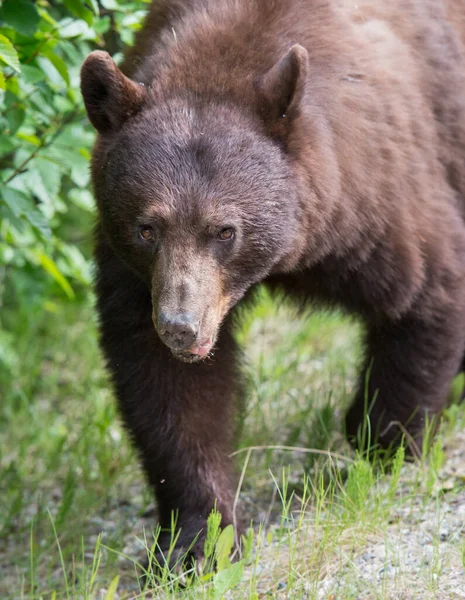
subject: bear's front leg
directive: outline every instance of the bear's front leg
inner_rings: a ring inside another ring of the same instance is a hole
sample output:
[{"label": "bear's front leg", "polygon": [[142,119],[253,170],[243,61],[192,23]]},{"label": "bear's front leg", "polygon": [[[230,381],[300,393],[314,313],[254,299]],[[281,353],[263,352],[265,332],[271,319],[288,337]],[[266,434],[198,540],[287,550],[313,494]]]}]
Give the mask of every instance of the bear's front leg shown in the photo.
[{"label": "bear's front leg", "polygon": [[101,251],[97,289],[102,334],[101,340],[114,383],[120,408],[125,424],[140,455],[147,478],[155,493],[162,532],[158,542],[165,558],[170,545],[172,520],[176,520],[176,530],[179,534],[175,552],[171,558],[171,566],[186,551],[195,559],[202,558],[207,519],[214,506],[222,515],[221,528],[233,522],[234,477],[230,455],[234,429],[234,414],[241,390],[240,379],[235,360],[236,348],[232,335],[226,326],[221,331],[214,356],[200,363],[192,364],[180,362],[160,340],[152,324],[150,294],[141,282],[111,257],[107,258]]},{"label": "bear's front leg", "polygon": [[139,451],[148,480],[154,490],[159,512],[159,521],[162,531],[158,542],[165,559],[171,541],[173,519],[179,534],[176,551],[171,558],[171,565],[185,552],[195,559],[202,558],[207,519],[214,506],[222,514],[222,528],[233,522],[234,481],[230,455],[232,442],[237,386],[234,358],[234,345],[230,334],[225,331],[219,341],[214,357],[201,364],[186,364],[171,356],[170,351],[155,340],[149,353],[139,354],[135,345],[130,360],[135,362],[143,378],[118,380],[116,375],[118,397],[125,422]]},{"label": "bear's front leg", "polygon": [[[417,454],[421,452],[425,426],[445,407],[452,380],[459,370],[465,347],[465,325],[463,299],[458,299],[456,303],[439,303],[431,310],[414,310],[398,321],[373,326],[368,330],[366,361],[361,375],[355,400],[348,412],[346,419],[346,428],[349,438],[363,450],[378,443],[384,448],[400,443],[403,433],[412,453]],[[369,428],[366,415],[369,410]]]}]

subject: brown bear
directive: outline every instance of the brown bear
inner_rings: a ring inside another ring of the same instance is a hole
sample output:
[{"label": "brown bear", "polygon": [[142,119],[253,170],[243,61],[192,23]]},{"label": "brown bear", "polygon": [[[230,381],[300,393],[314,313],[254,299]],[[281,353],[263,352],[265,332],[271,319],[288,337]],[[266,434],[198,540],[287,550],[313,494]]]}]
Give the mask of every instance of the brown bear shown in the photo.
[{"label": "brown bear", "polygon": [[[460,371],[465,349],[465,5],[462,0],[190,0],[154,0],[144,26],[120,70],[106,52],[92,52],[82,67],[82,91],[90,120],[98,132],[91,165],[99,218],[96,234],[97,292],[102,346],[112,374],[123,418],[138,450],[158,503],[161,528],[169,529],[174,510],[181,531],[177,547],[186,549],[201,530],[215,502],[225,525],[233,521],[234,480],[230,458],[234,413],[244,393],[231,326],[233,309],[260,283],[284,290],[301,301],[337,305],[360,317],[366,325],[366,358],[355,400],[347,415],[347,435],[356,436],[367,406],[381,445],[389,445],[404,428],[419,443],[427,416],[440,413],[454,375]],[[202,555],[202,535],[191,551],[196,559]],[[163,533],[160,542],[164,550],[169,534]]]}]

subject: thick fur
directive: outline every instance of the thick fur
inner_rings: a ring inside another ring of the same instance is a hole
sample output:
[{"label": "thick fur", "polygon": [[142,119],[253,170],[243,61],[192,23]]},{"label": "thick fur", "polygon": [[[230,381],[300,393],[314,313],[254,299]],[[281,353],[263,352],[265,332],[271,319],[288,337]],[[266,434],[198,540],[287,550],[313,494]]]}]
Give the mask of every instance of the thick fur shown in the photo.
[{"label": "thick fur", "polygon": [[[182,532],[179,545],[186,547],[202,527],[216,500],[225,524],[232,522],[233,480],[230,458],[234,412],[243,390],[227,313],[260,281],[282,289],[301,300],[341,306],[366,323],[366,362],[361,372],[359,390],[347,417],[348,434],[355,437],[368,402],[381,445],[389,445],[405,426],[420,444],[426,416],[438,414],[444,406],[452,378],[460,370],[465,350],[465,6],[462,0],[161,0],[152,3],[150,14],[120,72],[104,53],[91,54],[83,68],[83,94],[91,120],[100,132],[93,154],[93,178],[100,216],[97,232],[97,291],[104,349],[114,381],[122,413],[159,502],[161,527],[169,527],[172,511],[176,511]],[[163,343],[157,331],[161,311],[188,311],[200,326],[199,334],[216,348],[214,358],[189,364]],[[235,228],[235,240],[220,243],[215,233],[224,226]],[[138,228],[148,223],[156,233],[149,245],[137,236]],[[201,538],[193,553],[201,556]]]}]

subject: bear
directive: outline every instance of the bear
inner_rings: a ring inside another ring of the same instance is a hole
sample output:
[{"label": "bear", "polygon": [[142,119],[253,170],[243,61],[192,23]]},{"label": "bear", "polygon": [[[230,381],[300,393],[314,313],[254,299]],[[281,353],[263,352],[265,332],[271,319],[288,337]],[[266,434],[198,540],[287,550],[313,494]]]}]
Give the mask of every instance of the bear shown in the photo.
[{"label": "bear", "polygon": [[420,447],[426,422],[440,414],[446,403],[451,382],[463,366],[465,345],[465,4],[459,0],[358,0],[153,0],[146,21],[120,68],[105,51],[92,51],[83,64],[81,82],[87,114],[97,133],[92,159],[92,178],[98,211],[95,239],[97,309],[100,317],[101,344],[112,377],[122,417],[138,452],[158,506],[161,551],[167,551],[173,514],[179,531],[176,548],[201,561],[207,517],[215,505],[225,526],[234,522],[235,477],[231,459],[235,416],[246,394],[233,330],[235,310],[249,300],[258,284],[281,290],[300,303],[339,307],[360,319],[365,328],[365,356],[355,397],[346,417],[347,436],[355,441],[367,417],[381,447],[388,447],[404,435]]}]

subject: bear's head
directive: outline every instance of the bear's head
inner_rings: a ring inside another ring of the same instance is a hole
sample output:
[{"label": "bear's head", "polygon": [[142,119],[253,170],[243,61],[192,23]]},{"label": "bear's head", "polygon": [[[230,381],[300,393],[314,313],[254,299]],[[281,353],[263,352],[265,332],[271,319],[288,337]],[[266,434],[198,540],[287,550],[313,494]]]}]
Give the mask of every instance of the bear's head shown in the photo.
[{"label": "bear's head", "polygon": [[164,343],[182,360],[193,362],[208,356],[214,345],[224,317],[250,287],[275,272],[295,266],[299,254],[301,209],[292,170],[292,161],[281,134],[298,111],[305,83],[308,56],[304,48],[295,45],[277,64],[251,85],[257,101],[254,109],[220,98],[203,98],[185,91],[165,97],[127,78],[105,52],[92,52],[85,62],[82,71],[82,91],[89,118],[99,133],[93,156],[93,180],[102,227],[116,254],[146,282],[151,292],[154,325]]}]

